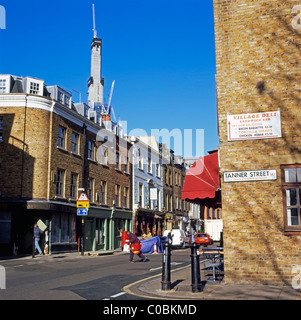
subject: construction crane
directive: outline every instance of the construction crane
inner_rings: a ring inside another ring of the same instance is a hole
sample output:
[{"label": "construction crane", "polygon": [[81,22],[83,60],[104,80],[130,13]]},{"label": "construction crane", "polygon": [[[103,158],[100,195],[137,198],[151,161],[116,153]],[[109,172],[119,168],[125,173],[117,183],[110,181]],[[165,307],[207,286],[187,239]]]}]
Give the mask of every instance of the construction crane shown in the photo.
[{"label": "construction crane", "polygon": [[111,107],[111,104],[112,98],[115,82],[115,80],[113,80],[111,87],[109,98],[109,100],[107,106],[105,105],[102,106],[102,112],[101,110],[102,116],[103,121],[109,121],[110,119],[110,114],[112,109],[112,114],[115,121],[116,121],[115,113],[113,107]]}]

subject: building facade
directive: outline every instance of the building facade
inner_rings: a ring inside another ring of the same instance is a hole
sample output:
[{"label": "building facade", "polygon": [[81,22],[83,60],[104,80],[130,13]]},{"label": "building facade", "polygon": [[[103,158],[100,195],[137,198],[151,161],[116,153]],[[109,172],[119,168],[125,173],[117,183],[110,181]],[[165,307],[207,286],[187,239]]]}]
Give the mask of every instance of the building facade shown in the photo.
[{"label": "building facade", "polygon": [[301,156],[300,147],[301,139],[300,128],[301,116],[299,111],[300,103],[300,30],[295,6],[300,5],[299,1],[267,1],[259,0],[231,1],[214,0],[215,41],[216,47],[218,122],[220,145],[219,149],[224,230],[224,246],[225,278],[227,282],[278,283],[291,284],[294,278],[293,266],[301,264],[301,229],[300,184]]},{"label": "building facade", "polygon": [[[38,220],[42,220],[50,230],[50,250],[79,250],[81,237],[85,236],[85,250],[110,249],[121,247],[121,231],[131,228],[132,219],[131,200],[131,167],[128,154],[131,145],[113,130],[107,130],[101,118],[87,105],[74,105],[71,100],[71,94],[57,86],[46,87],[43,80],[28,77],[22,78],[9,75],[0,75],[0,82],[5,93],[0,95],[0,158],[1,174],[0,201],[0,243],[1,255],[13,253],[15,247],[19,253],[31,251],[32,242],[32,225]],[[84,224],[77,214],[76,201],[79,194],[79,187],[84,189],[90,200],[89,212]]]},{"label": "building facade", "polygon": [[190,206],[190,202],[186,200],[182,200],[181,195],[185,177],[186,169],[184,162],[182,157],[174,155],[172,150],[170,150],[170,157],[164,161],[163,170],[163,200],[166,222],[166,229],[179,228],[185,230],[190,229],[190,225],[189,212],[191,210]]},{"label": "building facade", "polygon": [[134,221],[134,232],[139,236],[150,233],[154,236],[163,234],[164,228],[164,214],[162,210],[163,204],[162,164],[162,160],[160,156],[159,145],[153,136],[141,136],[139,137],[128,137],[132,144],[133,170],[132,180],[133,190],[133,206],[135,218]]}]

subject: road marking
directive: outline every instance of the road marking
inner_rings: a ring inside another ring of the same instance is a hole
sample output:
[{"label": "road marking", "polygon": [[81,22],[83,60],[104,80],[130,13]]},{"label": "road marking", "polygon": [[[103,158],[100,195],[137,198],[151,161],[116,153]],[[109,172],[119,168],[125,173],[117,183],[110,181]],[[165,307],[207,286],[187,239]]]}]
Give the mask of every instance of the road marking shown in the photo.
[{"label": "road marking", "polygon": [[157,270],[162,269],[162,266],[158,267],[149,269],[149,271],[153,271]]},{"label": "road marking", "polygon": [[126,292],[120,292],[120,293],[110,296],[111,298],[115,298],[120,296],[126,294]]},{"label": "road marking", "polygon": [[[183,264],[183,262],[171,262],[171,266],[175,266]],[[149,271],[153,271],[157,270],[162,269],[162,266],[158,267],[149,269]]]},{"label": "road marking", "polygon": [[22,264],[14,266],[15,268],[20,267],[24,266],[22,265],[24,264]]}]

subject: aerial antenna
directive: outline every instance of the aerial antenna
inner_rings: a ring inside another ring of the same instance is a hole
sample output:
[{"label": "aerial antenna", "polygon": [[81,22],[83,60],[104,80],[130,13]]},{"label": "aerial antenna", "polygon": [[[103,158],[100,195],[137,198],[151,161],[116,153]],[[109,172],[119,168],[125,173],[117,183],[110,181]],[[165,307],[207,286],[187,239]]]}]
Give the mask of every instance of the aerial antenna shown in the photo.
[{"label": "aerial antenna", "polygon": [[96,5],[92,4],[93,18],[93,29],[92,29],[94,33],[94,38],[97,38],[97,32],[95,24],[95,6]]}]

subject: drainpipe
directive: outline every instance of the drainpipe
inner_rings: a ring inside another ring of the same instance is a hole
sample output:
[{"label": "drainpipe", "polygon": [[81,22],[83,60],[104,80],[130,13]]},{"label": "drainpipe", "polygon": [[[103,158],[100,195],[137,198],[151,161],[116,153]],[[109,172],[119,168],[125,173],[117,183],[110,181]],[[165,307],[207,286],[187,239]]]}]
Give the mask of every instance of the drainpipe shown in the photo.
[{"label": "drainpipe", "polygon": [[[83,129],[83,151],[82,170],[82,186],[85,190],[85,173],[86,155],[86,133],[87,125],[84,123],[82,127]],[[86,218],[84,215],[81,219],[81,238],[82,236],[81,243],[81,256],[84,256],[85,246],[85,232]]]},{"label": "drainpipe", "polygon": [[113,218],[116,206],[115,207],[115,203],[113,203],[113,205],[111,209],[110,219],[109,224],[109,250],[114,250],[114,242],[115,238],[114,231],[114,223]]},{"label": "drainpipe", "polygon": [[20,186],[21,184],[20,194],[21,199],[23,196],[23,182],[24,170],[25,152],[25,147],[26,131],[27,113],[28,96],[26,94],[25,98],[24,121],[23,138],[22,154],[21,171],[21,181]]}]

